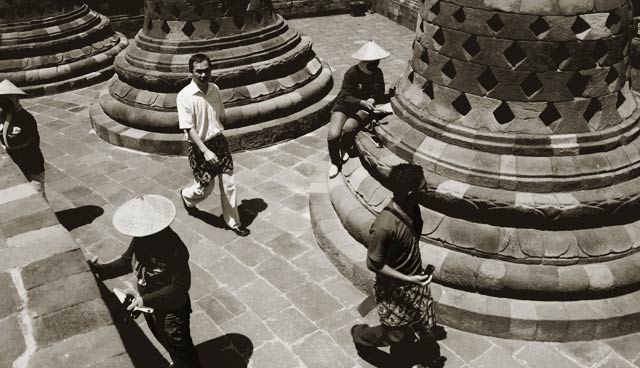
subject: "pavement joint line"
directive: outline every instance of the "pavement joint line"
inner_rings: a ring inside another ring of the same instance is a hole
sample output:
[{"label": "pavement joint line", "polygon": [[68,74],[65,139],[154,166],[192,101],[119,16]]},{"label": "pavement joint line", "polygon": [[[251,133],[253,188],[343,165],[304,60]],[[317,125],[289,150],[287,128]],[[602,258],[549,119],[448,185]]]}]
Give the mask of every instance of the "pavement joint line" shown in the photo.
[{"label": "pavement joint line", "polygon": [[26,348],[24,352],[13,362],[13,368],[27,368],[31,359],[36,350],[37,346],[34,335],[33,320],[29,314],[28,305],[28,297],[21,274],[19,269],[14,268],[9,270],[13,282],[21,302],[21,310],[18,314],[18,319],[23,335]]}]

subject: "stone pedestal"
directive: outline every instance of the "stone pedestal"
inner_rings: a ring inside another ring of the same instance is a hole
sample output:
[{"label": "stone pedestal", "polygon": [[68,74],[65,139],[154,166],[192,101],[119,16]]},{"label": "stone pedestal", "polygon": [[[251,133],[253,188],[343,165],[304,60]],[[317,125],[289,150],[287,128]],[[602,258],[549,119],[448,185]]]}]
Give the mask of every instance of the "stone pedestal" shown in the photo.
[{"label": "stone pedestal", "polygon": [[[472,332],[519,339],[559,341],[603,338],[640,330],[640,274],[640,177],[640,152],[638,95],[629,89],[628,76],[631,14],[631,3],[595,0],[567,3],[504,1],[488,1],[469,7],[469,1],[427,1],[421,6],[412,57],[405,74],[400,78],[392,105],[395,114],[375,129],[385,147],[379,149],[362,132],[357,139],[360,161],[350,160],[340,177],[330,181],[327,195],[312,196],[312,214],[318,223],[331,216],[313,201],[331,200],[339,219],[354,239],[366,244],[372,219],[388,202],[390,193],[385,187],[390,166],[410,161],[424,167],[429,189],[420,200],[425,225],[422,232],[424,262],[436,265],[437,297],[442,322]],[[340,255],[338,263],[349,263],[354,276],[359,262],[353,251],[343,252],[324,226],[315,226],[320,243]]]},{"label": "stone pedestal", "polygon": [[85,4],[79,1],[61,0],[9,0],[0,2],[0,80],[8,79],[32,96],[55,93],[87,85],[107,78],[113,74],[112,62],[116,55],[127,46],[127,41],[123,35],[112,32],[107,18],[93,11]]},{"label": "stone pedestal", "polygon": [[315,128],[327,120],[331,101],[327,96],[333,85],[329,68],[323,65],[312,50],[311,41],[289,28],[283,18],[274,13],[271,0],[244,0],[205,2],[196,0],[186,1],[153,0],[145,2],[145,23],[130,47],[115,60],[116,73],[100,96],[100,104],[91,110],[92,124],[100,137],[114,144],[134,149],[163,154],[184,154],[186,149],[185,135],[179,132],[176,105],[176,95],[189,81],[188,60],[191,55],[199,52],[206,53],[212,60],[212,78],[221,89],[227,117],[225,133],[233,150],[251,149],[301,135]]}]

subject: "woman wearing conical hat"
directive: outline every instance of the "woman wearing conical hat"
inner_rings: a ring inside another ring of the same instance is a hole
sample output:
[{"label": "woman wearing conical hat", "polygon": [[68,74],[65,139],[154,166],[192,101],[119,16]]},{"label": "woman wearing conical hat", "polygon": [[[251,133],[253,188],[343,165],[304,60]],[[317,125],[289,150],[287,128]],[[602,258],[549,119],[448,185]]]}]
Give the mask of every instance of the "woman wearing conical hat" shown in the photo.
[{"label": "woman wearing conical hat", "polygon": [[0,84],[0,144],[4,147],[8,154],[35,188],[39,192],[44,196],[45,174],[44,159],[40,147],[40,139],[35,118],[20,105],[20,98],[27,94],[5,78]]},{"label": "woman wearing conical hat", "polygon": [[189,254],[185,245],[179,237],[169,226],[175,218],[176,211],[172,202],[165,197],[157,195],[142,195],[126,202],[117,209],[113,216],[113,225],[120,233],[133,237],[129,247],[120,257],[103,264],[96,258],[91,260],[90,265],[94,273],[103,279],[116,277],[131,272],[136,272],[138,293],[127,307],[129,311],[143,307],[152,308],[152,313],[143,313],[148,325],[153,334],[167,350],[173,362],[171,367],[182,368],[200,368],[199,359],[190,334],[190,313],[192,312],[189,294],[191,278],[188,262]]},{"label": "woman wearing conical hat", "polygon": [[387,58],[390,54],[370,39],[356,52],[351,56],[360,62],[346,71],[340,91],[332,111],[327,140],[331,165],[329,173],[330,178],[335,177],[341,170],[343,160],[341,150],[348,150],[353,144],[353,140],[358,128],[363,126],[372,116],[376,104],[385,102],[385,85],[382,71],[378,66],[381,59]]}]

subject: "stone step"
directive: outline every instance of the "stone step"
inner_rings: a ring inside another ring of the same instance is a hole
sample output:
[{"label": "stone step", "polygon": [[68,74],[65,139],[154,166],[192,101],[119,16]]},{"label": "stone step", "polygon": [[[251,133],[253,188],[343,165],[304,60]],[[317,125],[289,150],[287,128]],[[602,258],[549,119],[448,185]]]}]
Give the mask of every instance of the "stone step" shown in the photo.
[{"label": "stone step", "polygon": [[[417,153],[410,154],[401,146],[412,144],[408,139],[390,141],[386,132],[393,128],[383,125],[376,128],[378,135],[384,143],[384,147],[379,148],[364,135],[358,136],[356,143],[365,161],[375,177],[382,182],[386,181],[385,170],[396,164],[404,162],[414,162],[424,166],[429,190],[422,203],[445,214],[470,221],[499,226],[558,230],[584,229],[605,226],[628,226],[635,223],[638,219],[636,207],[640,204],[640,176],[631,177],[625,181],[610,184],[605,188],[560,191],[553,193],[541,193],[518,187],[512,187],[489,181],[477,180],[469,180],[473,175],[461,178],[421,159]],[[640,139],[636,139],[623,149],[634,149],[640,156]],[[467,167],[481,168],[480,160],[476,160]],[[506,160],[508,156],[495,156],[496,160]],[[575,166],[575,171],[584,170]],[[395,124],[393,119],[387,125]],[[552,178],[548,181],[553,184]]]},{"label": "stone step", "polygon": [[[640,292],[636,291],[625,295],[601,299],[566,301],[513,299],[486,295],[445,286],[437,280],[431,286],[435,301],[437,319],[439,323],[470,332],[504,338],[544,341],[566,341],[591,340],[624,335],[640,330]],[[339,271],[364,293],[371,293],[375,275],[366,269],[366,248],[353,237],[345,228],[335,209],[329,192],[330,188],[345,187],[344,179],[340,176],[332,180],[312,183],[310,190],[310,211],[313,228],[317,241]],[[433,251],[439,247],[423,242],[421,246],[423,262],[436,264],[436,279],[443,271],[443,263],[434,258]],[[353,197],[343,199],[351,209],[349,214],[369,212],[358,206],[358,200]]]},{"label": "stone step", "polygon": [[[232,152],[259,148],[294,138],[316,129],[328,121],[330,110],[337,95],[337,86],[333,85],[332,90],[321,100],[290,115],[243,127],[225,130],[225,136]],[[90,110],[91,125],[100,137],[111,144],[140,151],[166,155],[186,155],[188,143],[183,133],[162,133],[152,132],[125,126],[106,114],[100,104],[94,104]],[[141,113],[148,115],[166,115],[168,112],[153,112],[149,110],[136,109]],[[101,100],[107,99],[112,102],[117,103],[109,94],[106,88],[101,94]],[[322,83],[319,77],[307,85],[311,88],[317,87],[314,83]],[[329,67],[324,65],[322,75],[330,73]]]},{"label": "stone step", "polygon": [[[424,224],[422,238],[430,258],[438,261],[437,265],[441,271],[438,276],[438,282],[467,290],[479,290],[490,295],[546,299],[553,298],[562,300],[609,296],[630,290],[637,290],[640,283],[640,254],[637,250],[640,242],[636,224],[632,227],[601,227],[596,230],[546,231],[531,229],[508,228],[476,223],[445,215],[427,207],[421,207]],[[333,205],[343,225],[356,240],[364,244],[368,244],[368,232],[374,218],[390,200],[390,193],[362,167],[358,161],[351,159],[343,169],[342,181],[331,181],[329,191]]]}]

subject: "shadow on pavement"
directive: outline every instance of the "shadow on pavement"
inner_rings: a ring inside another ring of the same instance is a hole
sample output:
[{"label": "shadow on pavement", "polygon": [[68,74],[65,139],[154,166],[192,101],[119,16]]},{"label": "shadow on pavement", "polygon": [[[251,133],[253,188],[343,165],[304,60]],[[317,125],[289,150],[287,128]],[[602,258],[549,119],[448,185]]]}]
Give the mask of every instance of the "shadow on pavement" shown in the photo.
[{"label": "shadow on pavement", "polygon": [[[146,367],[156,367],[161,368],[168,367],[169,363],[151,342],[147,336],[137,323],[132,322],[128,323],[114,323],[127,353],[135,367],[145,368]],[[101,296],[109,310],[113,321],[117,321],[118,316],[118,312],[121,306],[119,301],[103,282],[97,281]]]},{"label": "shadow on pavement", "polygon": [[89,224],[102,215],[104,211],[101,207],[93,205],[86,205],[80,207],[68,209],[56,212],[55,214],[61,224],[69,231],[71,231],[79,227]]},{"label": "shadow on pavement", "polygon": [[246,368],[253,351],[253,345],[250,339],[242,334],[230,333],[201,343],[195,346],[199,356],[202,368],[213,367]]},{"label": "shadow on pavement", "polygon": [[[261,198],[254,198],[252,199],[243,199],[238,206],[238,210],[240,215],[240,222],[245,227],[249,227],[260,212],[264,211],[267,207],[267,203]],[[215,215],[211,213],[199,210],[193,212],[192,216],[206,223],[211,226],[223,229],[226,229],[227,227],[222,215]]]}]

